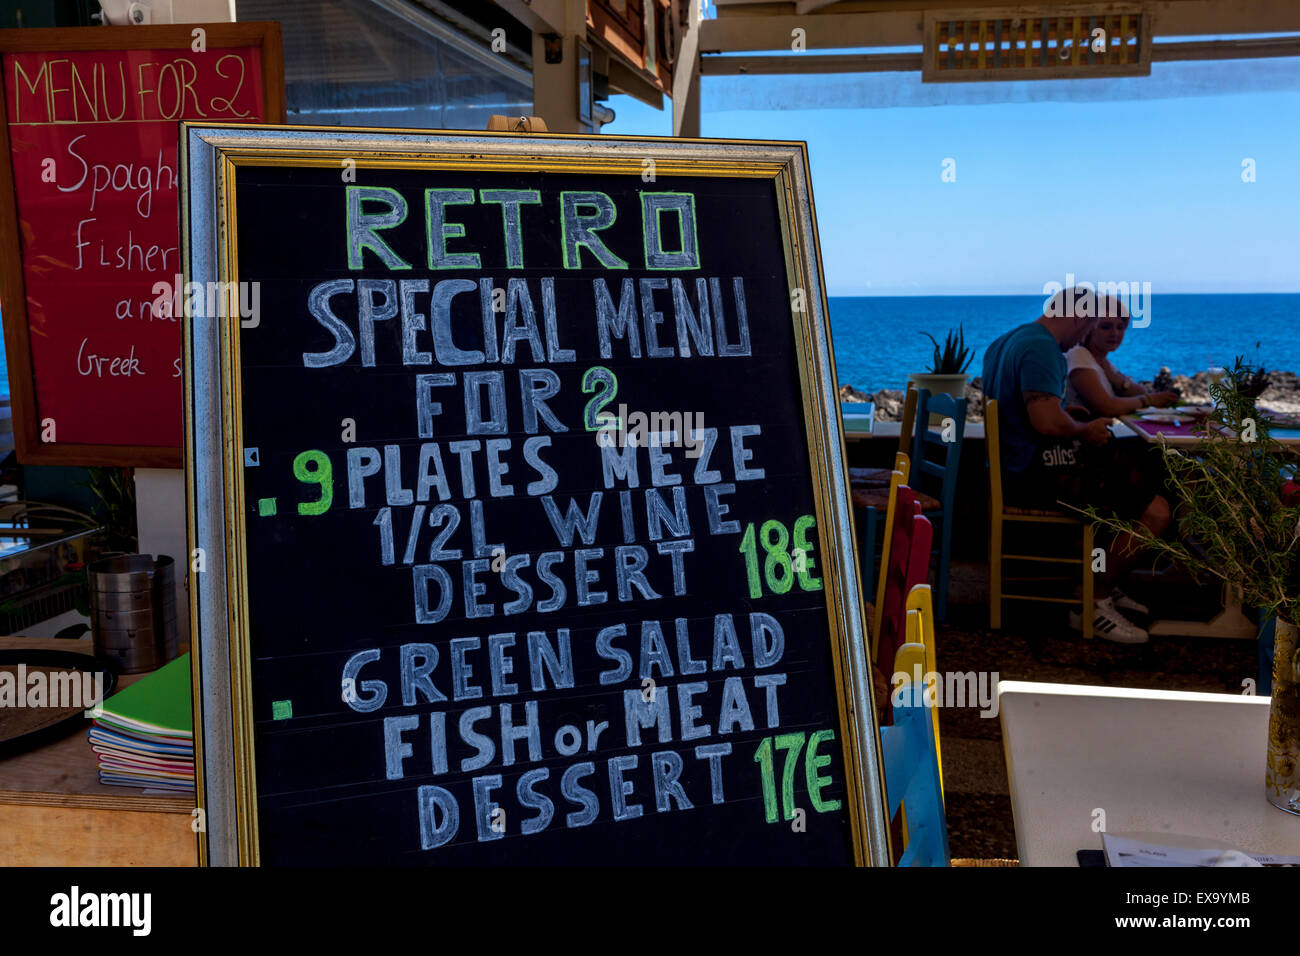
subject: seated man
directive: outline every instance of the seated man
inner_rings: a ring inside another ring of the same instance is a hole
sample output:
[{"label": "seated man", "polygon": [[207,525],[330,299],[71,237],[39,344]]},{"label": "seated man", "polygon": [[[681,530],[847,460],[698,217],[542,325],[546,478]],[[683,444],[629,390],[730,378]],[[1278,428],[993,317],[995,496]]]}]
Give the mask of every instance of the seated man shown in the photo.
[{"label": "seated man", "polygon": [[[983,386],[986,398],[998,400],[1004,496],[1008,503],[1024,507],[1053,508],[1095,506],[1127,519],[1138,519],[1156,534],[1163,533],[1171,521],[1168,501],[1135,475],[1132,469],[1112,451],[1108,417],[1077,421],[1064,408],[1067,366],[1063,353],[1083,340],[1095,325],[1098,310],[1116,315],[1124,306],[1113,298],[1094,302],[1091,292],[1078,297],[1074,290],[1063,290],[1054,297],[1041,317],[1001,336],[987,348],[983,368]],[[1126,644],[1147,642],[1148,634],[1124,616],[1120,609],[1145,613],[1146,609],[1117,588],[1114,581],[1128,573],[1137,557],[1136,541],[1128,534],[1119,536],[1106,551],[1106,573],[1098,575],[1095,588],[1094,631],[1101,637]],[[1081,628],[1081,617],[1072,611],[1070,623],[1076,629]]]}]

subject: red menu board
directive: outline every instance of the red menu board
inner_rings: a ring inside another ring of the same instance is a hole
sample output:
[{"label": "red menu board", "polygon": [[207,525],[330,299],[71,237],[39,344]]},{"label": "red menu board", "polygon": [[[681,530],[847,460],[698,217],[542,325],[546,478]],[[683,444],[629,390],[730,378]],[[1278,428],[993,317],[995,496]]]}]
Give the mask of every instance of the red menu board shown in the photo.
[{"label": "red menu board", "polygon": [[17,448],[22,463],[181,467],[183,419],[181,349],[185,297],[179,294],[182,270],[178,220],[178,122],[184,120],[224,123],[284,122],[279,24],[247,23],[170,26],[0,31],[0,254],[0,288]]}]

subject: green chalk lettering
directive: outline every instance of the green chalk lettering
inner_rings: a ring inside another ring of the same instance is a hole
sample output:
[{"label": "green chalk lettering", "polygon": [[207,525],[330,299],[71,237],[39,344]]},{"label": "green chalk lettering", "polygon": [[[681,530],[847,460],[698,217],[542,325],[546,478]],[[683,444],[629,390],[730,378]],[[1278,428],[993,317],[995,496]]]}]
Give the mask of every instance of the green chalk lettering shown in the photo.
[{"label": "green chalk lettering", "polygon": [[[378,230],[392,229],[405,221],[408,210],[407,201],[397,190],[389,187],[347,186],[346,191],[346,219],[348,268],[355,271],[363,268],[363,249],[370,249],[391,270],[411,269],[411,265],[400,258],[378,234]],[[366,201],[384,203],[388,210],[380,213],[364,213],[361,206]]]},{"label": "green chalk lettering", "polygon": [[301,452],[294,460],[293,469],[295,477],[305,484],[317,484],[320,489],[320,497],[315,501],[298,503],[297,509],[300,515],[319,515],[328,511],[332,504],[333,493],[332,466],[327,454],[317,449]]},{"label": "green chalk lettering", "polygon": [[586,405],[584,413],[584,423],[587,431],[598,431],[607,430],[611,427],[606,421],[614,416],[600,414],[603,408],[614,400],[618,390],[617,377],[611,370],[603,366],[593,366],[586,371],[581,382],[582,393],[596,392]]},{"label": "green chalk lettering", "polygon": [[460,238],[466,236],[466,226],[462,223],[446,223],[446,207],[450,205],[473,205],[475,201],[473,189],[425,189],[425,213],[429,268],[437,270],[450,269],[478,269],[482,266],[478,253],[449,253],[446,247],[447,239]]},{"label": "green chalk lettering", "polygon": [[806,734],[802,732],[778,735],[774,737],[775,750],[786,750],[787,755],[782,768],[782,803],[785,821],[793,819],[796,807],[794,797],[794,774],[798,756],[804,745]]},{"label": "green chalk lettering", "polygon": [[[561,219],[563,262],[565,269],[582,269],[581,249],[585,247],[596,259],[601,266],[607,269],[628,269],[628,264],[608,249],[596,233],[609,227],[616,221],[616,210],[612,200],[606,193],[593,191],[561,191],[562,214]],[[581,208],[595,209],[594,213],[583,215]]]},{"label": "green chalk lettering", "polygon": [[752,522],[747,525],[738,550],[745,558],[746,573],[749,587],[749,594],[751,598],[758,598],[762,596],[762,584],[759,571],[755,530],[754,524]]},{"label": "green chalk lettering", "polygon": [[777,803],[773,767],[771,738],[764,738],[755,752],[754,759],[760,766],[760,777],[762,786],[765,817],[766,823],[773,823],[777,821]]},{"label": "green chalk lettering", "polygon": [[[768,520],[761,526],[760,534],[763,547],[767,554],[764,564],[764,578],[769,589],[775,594],[784,594],[790,591],[794,578],[793,562],[786,548],[789,542],[789,534],[784,524],[776,520]],[[777,573],[778,568],[783,570],[782,574]]]},{"label": "green chalk lettering", "polygon": [[507,269],[524,269],[524,260],[520,208],[521,204],[541,204],[540,192],[535,190],[479,189],[479,201],[484,204],[497,203],[501,205],[506,255]]},{"label": "green chalk lettering", "polygon": [[815,518],[812,514],[799,517],[795,522],[793,535],[795,549],[801,552],[805,559],[797,570],[798,577],[801,589],[807,591],[817,591],[822,589],[823,585],[821,578],[812,576],[815,565],[812,547],[807,538],[807,532],[815,526]]},{"label": "green chalk lettering", "polygon": [[837,799],[825,800],[821,799],[821,791],[832,784],[834,780],[828,775],[823,777],[819,772],[820,768],[829,764],[833,758],[829,755],[819,756],[817,752],[820,743],[834,741],[835,731],[827,729],[815,732],[810,736],[805,757],[805,777],[811,804],[815,811],[821,813],[835,811],[841,809],[841,801]]},{"label": "green chalk lettering", "polygon": [[[694,197],[692,193],[669,192],[640,192],[644,250],[647,269],[674,270],[699,269],[698,240]],[[665,212],[676,213],[681,239],[681,249],[668,251],[663,248],[662,217]]]}]

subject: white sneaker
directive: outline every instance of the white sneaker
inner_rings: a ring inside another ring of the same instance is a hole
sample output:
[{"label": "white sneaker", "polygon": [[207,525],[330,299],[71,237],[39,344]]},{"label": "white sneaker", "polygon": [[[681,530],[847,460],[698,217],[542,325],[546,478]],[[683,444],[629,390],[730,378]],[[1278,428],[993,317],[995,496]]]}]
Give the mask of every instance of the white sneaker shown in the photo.
[{"label": "white sneaker", "polygon": [[[1093,627],[1095,636],[1119,643],[1134,644],[1146,643],[1149,639],[1148,633],[1128,620],[1119,612],[1111,598],[1095,600]],[[1082,622],[1080,613],[1072,610],[1069,614],[1070,628],[1082,631]]]},{"label": "white sneaker", "polygon": [[1142,604],[1129,596],[1116,587],[1112,589],[1111,595],[1111,599],[1116,608],[1123,611],[1127,611],[1150,617],[1150,610],[1147,606]]}]

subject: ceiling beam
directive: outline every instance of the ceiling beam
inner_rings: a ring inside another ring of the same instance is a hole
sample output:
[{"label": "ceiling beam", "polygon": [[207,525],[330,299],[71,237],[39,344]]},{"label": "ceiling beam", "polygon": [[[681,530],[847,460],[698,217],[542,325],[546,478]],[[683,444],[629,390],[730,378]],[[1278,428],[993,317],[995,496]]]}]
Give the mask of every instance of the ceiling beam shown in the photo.
[{"label": "ceiling beam", "polygon": [[633,97],[657,109],[663,109],[663,93],[647,79],[644,73],[626,64],[620,57],[610,55],[608,76],[611,89]]},{"label": "ceiling beam", "polygon": [[803,17],[792,15],[730,16],[704,20],[700,26],[700,48],[703,53],[756,51],[790,49],[795,29],[803,29],[807,49],[921,45],[923,37],[923,24],[921,12],[904,12],[869,14],[815,14]]},{"label": "ceiling beam", "polygon": [[1153,43],[1151,56],[1152,62],[1163,61],[1221,60],[1300,56],[1300,35],[1274,38],[1233,39],[1216,41],[1192,41]]},{"label": "ceiling beam", "polygon": [[795,11],[797,15],[805,15],[839,2],[839,0],[798,0]]},{"label": "ceiling beam", "polygon": [[496,4],[534,32],[564,34],[565,8],[564,0],[495,0]]},{"label": "ceiling beam", "polygon": [[[802,54],[757,56],[743,55],[713,55],[702,57],[700,71],[703,76],[828,74],[921,71],[922,53],[894,53],[890,54]],[[1220,60],[1280,57],[1300,57],[1300,36],[1273,38],[1153,43],[1151,58],[1153,62]],[[1018,75],[1008,80],[1030,80],[1032,76]],[[1081,70],[1078,78],[1087,78],[1087,70]]]},{"label": "ceiling beam", "polygon": [[706,56],[701,59],[701,75],[708,76],[856,73],[921,71],[922,65],[922,53],[898,54],[801,54],[752,56],[748,55]]},{"label": "ceiling beam", "polygon": [[[795,29],[802,29],[807,50],[921,45],[924,38],[923,15],[926,10],[994,8],[1005,10],[1009,4],[974,0],[920,0],[902,9],[897,2],[885,3],[862,0],[842,0],[832,6],[800,17],[793,2],[758,6],[719,3],[719,17],[701,22],[700,41],[703,53],[790,50]],[[1290,0],[1151,0],[1147,6],[1155,37],[1300,32],[1300,4]],[[1035,4],[1026,7],[1039,11],[1058,4]]]}]

